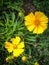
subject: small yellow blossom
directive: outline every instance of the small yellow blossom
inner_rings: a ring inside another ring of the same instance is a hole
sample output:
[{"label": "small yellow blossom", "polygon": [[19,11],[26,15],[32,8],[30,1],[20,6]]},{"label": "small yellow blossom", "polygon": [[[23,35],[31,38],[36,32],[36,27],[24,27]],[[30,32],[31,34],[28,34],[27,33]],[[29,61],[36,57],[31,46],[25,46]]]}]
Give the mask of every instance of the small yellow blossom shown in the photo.
[{"label": "small yellow blossom", "polygon": [[27,57],[25,56],[23,56],[22,59],[22,61],[26,61]]},{"label": "small yellow blossom", "polygon": [[34,65],[39,65],[39,63],[37,62],[35,62]]},{"label": "small yellow blossom", "polygon": [[13,38],[12,37],[11,42],[6,41],[5,43],[5,47],[9,53],[13,52],[13,56],[16,57],[20,56],[20,53],[21,55],[24,51],[24,47],[25,47],[23,40],[21,43],[21,40],[19,36],[15,37],[17,38]]},{"label": "small yellow blossom", "polygon": [[32,12],[30,13],[26,16],[25,15],[25,19],[24,23],[25,21],[25,25],[30,32],[33,31],[33,33],[40,34],[44,32],[47,28],[48,23],[47,25],[48,22],[48,18],[43,12],[37,11],[36,11],[34,15]]}]

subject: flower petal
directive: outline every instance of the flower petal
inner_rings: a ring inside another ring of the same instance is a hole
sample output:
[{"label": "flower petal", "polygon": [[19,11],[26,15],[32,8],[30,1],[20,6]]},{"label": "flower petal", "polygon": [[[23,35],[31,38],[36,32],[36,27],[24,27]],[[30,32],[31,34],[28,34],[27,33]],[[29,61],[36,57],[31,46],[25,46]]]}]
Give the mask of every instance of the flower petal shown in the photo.
[{"label": "flower petal", "polygon": [[13,51],[13,47],[11,43],[9,42],[5,42],[5,48],[9,51],[7,52],[12,52]]},{"label": "flower petal", "polygon": [[25,25],[27,26],[28,25],[32,25],[34,23],[31,21],[25,21]]},{"label": "flower petal", "polygon": [[40,12],[36,11],[35,13],[35,17],[42,23],[48,23],[48,18],[44,13],[39,11]]},{"label": "flower petal", "polygon": [[22,39],[18,36],[16,36],[16,41],[18,44],[21,40]]},{"label": "flower petal", "polygon": [[25,16],[25,21],[34,21],[35,19],[35,17],[33,13],[31,12],[29,15]]},{"label": "flower petal", "polygon": [[40,19],[41,23],[48,23],[48,19],[47,16],[42,16]]},{"label": "flower petal", "polygon": [[11,38],[12,43],[15,44],[16,44],[16,39],[15,38]]},{"label": "flower petal", "polygon": [[35,28],[33,32],[33,33],[40,34],[44,32],[44,29],[40,26],[39,26]]},{"label": "flower petal", "polygon": [[17,45],[18,43],[19,45],[20,40],[21,40],[19,36],[15,37],[17,38],[13,38],[11,39],[12,43]]},{"label": "flower petal", "polygon": [[44,29],[42,30],[46,30],[48,26],[48,24],[45,24],[43,23],[39,25]]},{"label": "flower petal", "polygon": [[13,50],[13,47],[12,46],[8,48],[7,49],[10,54]]},{"label": "flower petal", "polygon": [[21,48],[24,48],[25,47],[24,42],[21,42],[18,46],[19,50]]},{"label": "flower petal", "polygon": [[24,51],[24,49],[17,49],[13,51],[13,56],[17,57],[21,55],[19,54],[22,54]]},{"label": "flower petal", "polygon": [[42,12],[38,11],[35,12],[35,17],[38,19],[42,17],[44,15],[46,15]]},{"label": "flower petal", "polygon": [[29,31],[33,31],[33,30],[35,27],[35,25],[29,25],[31,26],[27,26],[27,28]]}]

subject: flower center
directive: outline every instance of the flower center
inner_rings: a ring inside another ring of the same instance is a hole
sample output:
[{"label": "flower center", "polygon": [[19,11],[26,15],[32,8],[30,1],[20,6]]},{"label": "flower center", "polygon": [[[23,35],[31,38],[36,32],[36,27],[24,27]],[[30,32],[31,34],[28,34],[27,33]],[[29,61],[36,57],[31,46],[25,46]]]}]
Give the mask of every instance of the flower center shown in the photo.
[{"label": "flower center", "polygon": [[39,20],[35,20],[34,24],[37,26],[41,23],[40,22]]},{"label": "flower center", "polygon": [[17,45],[15,43],[13,46],[14,49],[17,49]]}]

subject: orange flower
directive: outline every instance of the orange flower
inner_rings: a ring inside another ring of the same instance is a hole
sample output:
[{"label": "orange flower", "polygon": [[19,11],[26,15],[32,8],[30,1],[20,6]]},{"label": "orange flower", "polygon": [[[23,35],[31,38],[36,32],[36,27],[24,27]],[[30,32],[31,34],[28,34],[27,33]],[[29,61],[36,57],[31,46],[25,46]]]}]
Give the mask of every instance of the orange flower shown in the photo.
[{"label": "orange flower", "polygon": [[25,25],[30,32],[33,31],[33,33],[40,34],[44,32],[47,28],[48,18],[43,12],[37,11],[36,11],[34,15],[32,12],[30,13],[26,16],[25,17]]}]

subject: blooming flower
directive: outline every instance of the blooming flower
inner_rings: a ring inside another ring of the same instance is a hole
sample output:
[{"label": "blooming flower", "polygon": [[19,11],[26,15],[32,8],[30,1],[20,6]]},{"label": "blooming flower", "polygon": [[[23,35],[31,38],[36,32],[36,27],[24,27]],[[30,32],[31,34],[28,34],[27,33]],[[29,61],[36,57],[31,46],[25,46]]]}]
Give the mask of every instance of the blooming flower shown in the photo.
[{"label": "blooming flower", "polygon": [[32,12],[30,13],[26,16],[25,17],[25,25],[30,32],[33,31],[33,33],[40,34],[44,32],[47,28],[48,18],[43,12],[37,11],[36,11],[34,15]]},{"label": "blooming flower", "polygon": [[20,56],[20,53],[21,55],[24,51],[24,42],[22,41],[21,43],[21,40],[19,36],[15,37],[17,38],[13,38],[12,37],[11,42],[6,41],[5,43],[5,47],[9,53],[13,52],[13,56],[16,57]]},{"label": "blooming flower", "polygon": [[39,65],[39,63],[37,62],[35,62],[34,65]]}]

